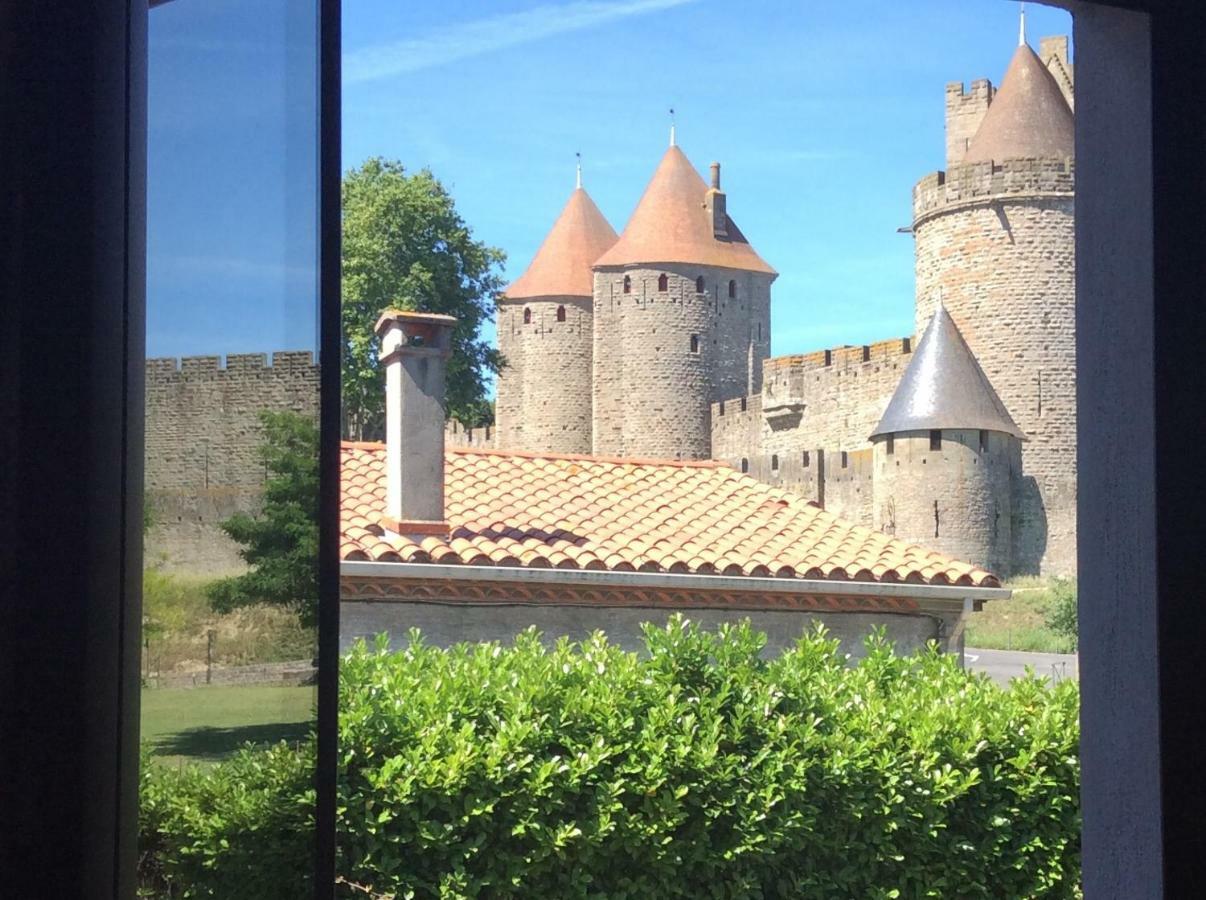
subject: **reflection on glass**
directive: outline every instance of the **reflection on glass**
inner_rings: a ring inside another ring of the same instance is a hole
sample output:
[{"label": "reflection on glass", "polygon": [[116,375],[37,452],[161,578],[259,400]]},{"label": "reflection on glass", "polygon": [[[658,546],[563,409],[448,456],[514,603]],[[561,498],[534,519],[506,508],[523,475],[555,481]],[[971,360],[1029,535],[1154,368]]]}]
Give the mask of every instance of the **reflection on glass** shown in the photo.
[{"label": "reflection on glass", "polygon": [[[251,5],[233,0],[182,0],[156,7],[150,15],[145,560],[142,676],[142,886],[148,896],[296,897],[305,895],[311,869],[317,536],[317,419],[320,399],[317,360],[317,17],[314,3],[279,0]],[[272,858],[289,860],[290,877],[257,875]],[[256,786],[248,772],[273,771],[275,791]],[[278,826],[273,840],[258,839],[271,822]]]}]

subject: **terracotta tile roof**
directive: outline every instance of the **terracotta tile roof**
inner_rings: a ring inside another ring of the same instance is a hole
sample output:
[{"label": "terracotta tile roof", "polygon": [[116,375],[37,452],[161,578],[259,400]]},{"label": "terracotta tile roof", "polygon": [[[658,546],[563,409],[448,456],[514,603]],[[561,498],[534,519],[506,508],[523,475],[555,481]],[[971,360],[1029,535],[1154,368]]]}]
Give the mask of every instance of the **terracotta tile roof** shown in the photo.
[{"label": "terracotta tile roof", "polygon": [[592,262],[616,243],[617,235],[585,190],[579,187],[574,191],[526,271],[503,292],[506,297],[514,299],[548,296],[570,296],[591,297],[593,293]]},{"label": "terracotta tile roof", "polygon": [[1052,74],[1028,45],[1022,44],[1017,48],[1000,86],[968,147],[964,162],[999,161],[1016,158],[1068,158],[1074,156],[1074,124],[1073,113]]},{"label": "terracotta tile roof", "polygon": [[871,581],[999,586],[998,580],[986,571],[847,522],[794,495],[772,487],[716,462],[681,462],[459,449],[446,452],[446,516],[450,526],[449,538],[429,536],[418,542],[387,532],[380,524],[385,498],[385,450],[382,444],[344,443],[342,453],[341,560],[441,563]]},{"label": "terracotta tile roof", "polygon": [[754,250],[729,217],[727,221],[728,240],[715,237],[711,217],[704,207],[708,186],[678,146],[671,146],[662,159],[622,234],[614,246],[595,261],[595,266],[617,266],[656,263],[682,263],[707,265],[775,274],[774,270]]}]

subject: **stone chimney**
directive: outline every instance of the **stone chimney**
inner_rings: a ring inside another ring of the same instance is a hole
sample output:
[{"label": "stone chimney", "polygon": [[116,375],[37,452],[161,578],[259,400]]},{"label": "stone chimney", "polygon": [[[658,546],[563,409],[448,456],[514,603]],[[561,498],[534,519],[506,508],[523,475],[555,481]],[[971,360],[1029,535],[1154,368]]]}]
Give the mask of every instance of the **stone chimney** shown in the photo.
[{"label": "stone chimney", "polygon": [[712,162],[711,167],[711,185],[706,195],[705,205],[711,217],[714,237],[727,239],[727,221],[726,196],[720,189],[720,162]]},{"label": "stone chimney", "polygon": [[444,508],[445,389],[446,362],[450,355],[452,331],[458,320],[446,315],[389,310],[380,317],[374,329],[381,341],[380,361],[386,370],[386,445],[387,503],[383,526],[418,541],[429,535],[449,535]]}]

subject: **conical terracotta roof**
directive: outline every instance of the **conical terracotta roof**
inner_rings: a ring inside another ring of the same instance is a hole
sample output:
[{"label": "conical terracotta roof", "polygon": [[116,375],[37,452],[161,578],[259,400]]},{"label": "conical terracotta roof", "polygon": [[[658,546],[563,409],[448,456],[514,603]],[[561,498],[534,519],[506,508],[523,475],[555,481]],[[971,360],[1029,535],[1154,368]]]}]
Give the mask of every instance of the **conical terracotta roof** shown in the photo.
[{"label": "conical terracotta roof", "polygon": [[682,263],[706,265],[777,274],[754,250],[730,218],[726,217],[728,238],[715,237],[711,215],[705,206],[708,186],[678,146],[671,146],[663,157],[622,234],[614,246],[595,261],[595,267],[663,263]]},{"label": "conical terracotta roof", "polygon": [[578,187],[574,191],[525,272],[504,291],[507,298],[528,298],[544,296],[570,296],[591,297],[593,293],[592,263],[618,240],[616,233],[584,189]]},{"label": "conical terracotta roof", "polygon": [[997,431],[1025,440],[1025,436],[1009,414],[957,327],[943,306],[939,304],[891,400],[871,438],[895,433],[936,429],[969,429]]},{"label": "conical terracotta roof", "polygon": [[1017,49],[1002,81],[964,156],[964,162],[978,162],[1019,158],[1066,158],[1074,156],[1074,124],[1073,114],[1055,79],[1030,47],[1023,43]]}]

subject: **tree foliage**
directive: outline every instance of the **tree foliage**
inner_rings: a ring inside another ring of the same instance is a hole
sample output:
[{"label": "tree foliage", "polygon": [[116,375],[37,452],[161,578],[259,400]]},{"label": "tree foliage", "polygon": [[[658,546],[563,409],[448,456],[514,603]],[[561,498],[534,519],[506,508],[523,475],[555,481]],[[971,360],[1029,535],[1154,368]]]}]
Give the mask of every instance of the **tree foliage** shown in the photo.
[{"label": "tree foliage", "polygon": [[267,473],[261,512],[256,517],[240,512],[221,523],[222,530],[242,547],[239,552],[250,568],[246,573],[216,581],[207,590],[213,608],[221,613],[249,605],[270,604],[296,611],[303,626],[312,627],[317,623],[318,471],[318,428],[314,419],[292,411],[260,413],[264,436],[259,451]]},{"label": "tree foliage", "polygon": [[1054,632],[1069,640],[1071,652],[1076,650],[1078,639],[1078,596],[1076,580],[1067,578],[1054,578],[1049,586],[1047,603],[1044,613],[1046,624]]},{"label": "tree foliage", "polygon": [[448,190],[428,169],[410,175],[398,161],[372,158],[344,176],[342,188],[343,226],[343,394],[345,434],[354,439],[376,439],[383,433],[384,381],[377,359],[378,343],[372,329],[381,313],[390,308],[448,314],[458,318],[447,376],[448,412],[469,425],[482,424],[488,374],[499,370],[500,354],[478,335],[481,325],[493,316],[495,299],[503,285],[500,275],[505,253],[474,239],[470,228],[461,217]]}]

